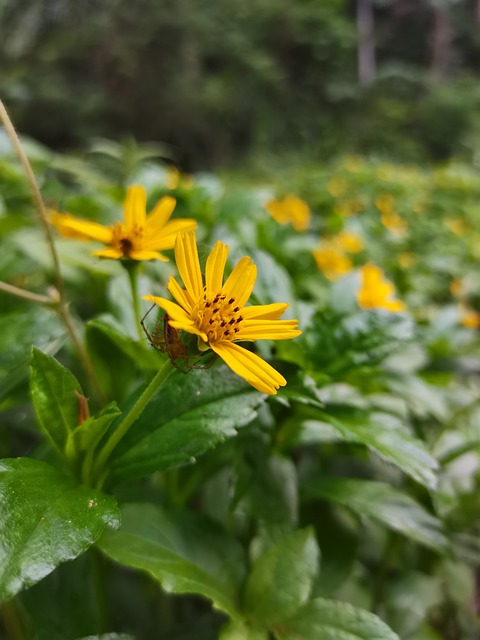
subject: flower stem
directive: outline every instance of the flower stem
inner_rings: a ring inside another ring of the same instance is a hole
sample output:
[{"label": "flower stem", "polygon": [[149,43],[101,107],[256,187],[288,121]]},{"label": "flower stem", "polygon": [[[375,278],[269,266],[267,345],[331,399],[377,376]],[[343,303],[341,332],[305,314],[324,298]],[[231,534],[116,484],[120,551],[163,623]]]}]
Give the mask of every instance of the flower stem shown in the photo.
[{"label": "flower stem", "polygon": [[139,263],[134,261],[122,262],[122,263],[128,274],[131,289],[133,313],[138,337],[141,342],[143,341],[144,337],[141,327],[140,320],[141,317],[138,287]]},{"label": "flower stem", "polygon": [[[76,349],[83,367],[98,397],[102,402],[106,401],[94,368],[87,352],[76,330],[65,296],[64,282],[61,272],[59,256],[55,244],[45,205],[37,182],[31,166],[14,126],[2,101],[0,99],[0,121],[4,126],[14,150],[25,173],[31,190],[34,202],[45,236],[52,259],[56,292],[59,302],[54,306],[64,324],[68,334]],[[45,302],[37,298],[35,302]],[[11,288],[9,293],[14,293]],[[3,290],[7,290],[3,285]],[[20,295],[17,290],[16,295]],[[32,296],[28,297],[33,300]]]},{"label": "flower stem", "polygon": [[170,360],[167,360],[159,370],[130,411],[120,423],[117,428],[111,435],[101,450],[94,466],[94,476],[100,479],[100,485],[106,477],[102,472],[108,459],[115,448],[123,438],[140,415],[162,384],[175,369]]},{"label": "flower stem", "polygon": [[35,302],[42,304],[54,306],[57,304],[54,298],[40,294],[35,293],[25,289],[17,287],[6,282],[0,281],[0,290],[15,296]]}]

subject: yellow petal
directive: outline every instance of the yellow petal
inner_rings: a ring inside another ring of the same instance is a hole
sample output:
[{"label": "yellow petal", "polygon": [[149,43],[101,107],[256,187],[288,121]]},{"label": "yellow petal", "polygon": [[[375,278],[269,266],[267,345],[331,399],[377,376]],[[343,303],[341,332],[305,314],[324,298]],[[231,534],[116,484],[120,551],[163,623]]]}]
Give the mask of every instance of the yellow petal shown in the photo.
[{"label": "yellow petal", "polygon": [[236,305],[242,307],[248,300],[252,292],[256,280],[257,270],[255,265],[250,257],[244,256],[237,264],[223,286],[222,292],[229,298],[234,298]]},{"label": "yellow petal", "polygon": [[229,249],[223,242],[218,241],[210,253],[206,263],[206,280],[207,294],[215,295],[220,292],[222,288],[224,271]]},{"label": "yellow petal", "polygon": [[190,295],[186,290],[182,289],[173,276],[171,276],[167,287],[170,292],[176,300],[188,313],[192,313],[194,305],[194,301],[192,299]]},{"label": "yellow petal", "polygon": [[205,344],[208,340],[208,336],[196,326],[193,322],[189,323],[185,323],[180,321],[174,321],[169,321],[169,325],[177,329],[185,331],[191,334],[199,336],[202,340]]},{"label": "yellow petal", "polygon": [[180,233],[184,233],[195,230],[197,226],[197,222],[192,219],[181,219],[168,222],[164,228],[156,231],[152,228],[147,228],[146,236],[142,244],[146,249],[161,250],[171,249],[174,247],[177,236]]},{"label": "yellow petal", "polygon": [[59,230],[62,235],[71,231],[70,237],[75,237],[75,235],[79,238],[97,240],[105,244],[110,244],[112,237],[112,228],[104,226],[98,223],[82,219],[78,219],[68,214],[63,214],[55,212],[51,212],[50,216],[50,220]]},{"label": "yellow petal", "polygon": [[403,301],[399,300],[393,300],[389,301],[386,301],[385,306],[386,309],[393,312],[400,312],[406,310],[406,305]]},{"label": "yellow petal", "polygon": [[194,300],[198,300],[203,297],[203,285],[198,256],[198,252],[196,242],[196,237],[194,232],[187,233],[178,235],[175,244],[175,256],[177,265],[179,272],[188,292]]},{"label": "yellow petal", "polygon": [[158,201],[155,206],[146,219],[146,228],[154,231],[162,229],[166,225],[174,210],[176,205],[176,199],[169,196],[165,196]]},{"label": "yellow petal", "polygon": [[383,271],[375,265],[368,263],[362,267],[361,272],[362,279],[365,287],[372,287],[376,285],[380,282],[383,276]]},{"label": "yellow petal", "polygon": [[128,257],[134,260],[154,260],[169,261],[168,257],[165,256],[157,251],[147,250],[141,249],[143,250],[131,251]]},{"label": "yellow petal", "polygon": [[92,252],[92,255],[95,255],[99,257],[114,259],[119,259],[123,257],[123,253],[121,250],[112,248],[107,248],[105,249]]},{"label": "yellow petal", "polygon": [[290,305],[286,303],[272,303],[274,304],[262,305],[254,305],[243,308],[241,313],[244,319],[262,319],[275,320],[279,319]]},{"label": "yellow petal", "polygon": [[172,320],[178,321],[187,324],[189,324],[193,322],[189,315],[188,315],[184,309],[175,303],[164,298],[150,295],[146,295],[141,298],[154,303],[165,311]]},{"label": "yellow petal", "polygon": [[142,228],[145,226],[146,216],[146,193],[144,188],[140,186],[130,186],[128,188],[124,203],[124,218],[125,224],[128,230],[132,230],[136,226]]},{"label": "yellow petal", "polygon": [[287,382],[283,376],[261,358],[257,355],[232,342],[227,341],[223,341],[210,346],[213,351],[218,354],[231,369],[238,375],[244,379],[256,389],[266,394],[273,395],[277,393],[277,389],[281,386],[285,386]]},{"label": "yellow petal", "polygon": [[235,340],[241,341],[244,340],[250,341],[260,339],[283,340],[291,339],[300,335],[301,331],[297,329],[298,324],[298,320],[270,320],[255,319],[251,320],[245,320],[239,325],[240,329],[235,335]]}]

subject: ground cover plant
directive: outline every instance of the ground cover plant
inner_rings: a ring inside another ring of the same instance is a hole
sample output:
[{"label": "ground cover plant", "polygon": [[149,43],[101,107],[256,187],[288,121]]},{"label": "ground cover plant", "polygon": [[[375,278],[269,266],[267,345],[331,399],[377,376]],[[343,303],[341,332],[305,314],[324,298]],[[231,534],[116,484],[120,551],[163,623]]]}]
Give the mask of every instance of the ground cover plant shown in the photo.
[{"label": "ground cover plant", "polygon": [[15,640],[137,639],[310,640],[456,639],[478,637],[480,382],[480,181],[468,166],[453,163],[439,168],[396,165],[355,156],[299,168],[285,180],[248,181],[210,175],[187,175],[157,161],[149,147],[108,143],[83,158],[54,153],[30,140],[20,144],[4,112],[0,146],[1,429],[0,434],[0,635]]}]

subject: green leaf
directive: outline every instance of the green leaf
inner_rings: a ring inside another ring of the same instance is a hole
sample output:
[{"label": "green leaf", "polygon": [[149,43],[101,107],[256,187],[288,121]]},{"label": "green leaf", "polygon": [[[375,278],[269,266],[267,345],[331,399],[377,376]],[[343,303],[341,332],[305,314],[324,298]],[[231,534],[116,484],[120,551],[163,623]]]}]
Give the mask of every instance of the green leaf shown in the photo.
[{"label": "green leaf", "polygon": [[[434,491],[437,485],[437,478],[436,473],[438,466],[436,461],[427,451],[423,442],[406,433],[404,429],[398,427],[401,423],[394,416],[378,412],[374,413],[367,413],[359,411],[338,417],[322,412],[316,412],[321,415],[321,420],[333,426],[340,435],[346,440],[363,444],[384,459],[398,467],[405,473],[421,484]],[[309,421],[310,431],[312,428],[312,421]]]},{"label": "green leaf", "polygon": [[74,375],[52,357],[33,346],[31,360],[31,375],[30,379],[33,404],[41,429],[53,446],[62,456],[70,433],[79,423],[79,401],[75,392],[82,394],[81,388]]},{"label": "green leaf", "polygon": [[372,481],[329,477],[319,479],[309,483],[306,488],[308,494],[317,497],[323,498],[351,509],[361,517],[371,518],[392,529],[401,533],[415,541],[440,551],[444,550],[447,545],[447,540],[442,532],[440,521],[429,513],[413,499],[386,484]]},{"label": "green leaf", "polygon": [[145,571],[159,581],[168,593],[196,593],[211,599],[215,607],[233,615],[237,613],[240,590],[244,579],[245,563],[243,551],[239,544],[211,521],[191,512],[170,512],[159,506],[148,504],[128,504],[123,509],[123,524],[119,531],[106,530],[99,543],[100,548],[112,559],[123,565]]},{"label": "green leaf", "polygon": [[313,600],[300,609],[294,617],[275,629],[276,636],[281,640],[399,640],[398,636],[377,616],[364,610],[356,608],[347,603],[319,598]]},{"label": "green leaf", "polygon": [[295,613],[309,598],[315,578],[318,572],[319,552],[313,531],[310,527],[284,536],[278,543],[268,549],[256,562],[247,582],[245,596],[245,607],[249,617],[268,627],[280,623]]},{"label": "green leaf", "polygon": [[77,486],[69,479],[45,463],[27,458],[4,459],[0,464],[0,601],[7,600],[23,589],[39,581],[63,562],[77,557],[95,543],[106,526],[117,527],[119,523],[119,512],[114,498],[95,490]]},{"label": "green leaf", "polygon": [[249,423],[256,415],[255,408],[266,398],[225,367],[206,370],[193,370],[186,375],[176,371],[168,378],[158,393],[143,412],[133,427],[118,447],[118,452],[112,466],[112,476],[114,480],[143,476],[178,465],[193,462],[197,456],[227,439],[236,435],[237,429]]},{"label": "green leaf", "polygon": [[268,631],[262,628],[254,627],[249,621],[243,620],[234,620],[236,621],[231,621],[221,629],[219,640],[268,640],[269,636]]}]

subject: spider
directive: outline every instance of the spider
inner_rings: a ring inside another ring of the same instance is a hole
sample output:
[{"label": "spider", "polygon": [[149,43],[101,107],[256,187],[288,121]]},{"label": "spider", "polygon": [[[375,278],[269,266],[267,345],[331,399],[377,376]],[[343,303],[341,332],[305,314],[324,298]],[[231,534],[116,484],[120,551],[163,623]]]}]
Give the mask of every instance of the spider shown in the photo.
[{"label": "spider", "polygon": [[175,367],[184,373],[194,369],[206,369],[211,366],[216,358],[214,357],[208,362],[204,364],[199,364],[202,354],[194,353],[189,353],[187,347],[181,340],[179,331],[169,324],[170,317],[166,312],[156,323],[151,333],[147,328],[145,322],[146,318],[155,306],[153,304],[140,321],[143,330],[151,346],[157,351],[162,354],[166,353]]}]

